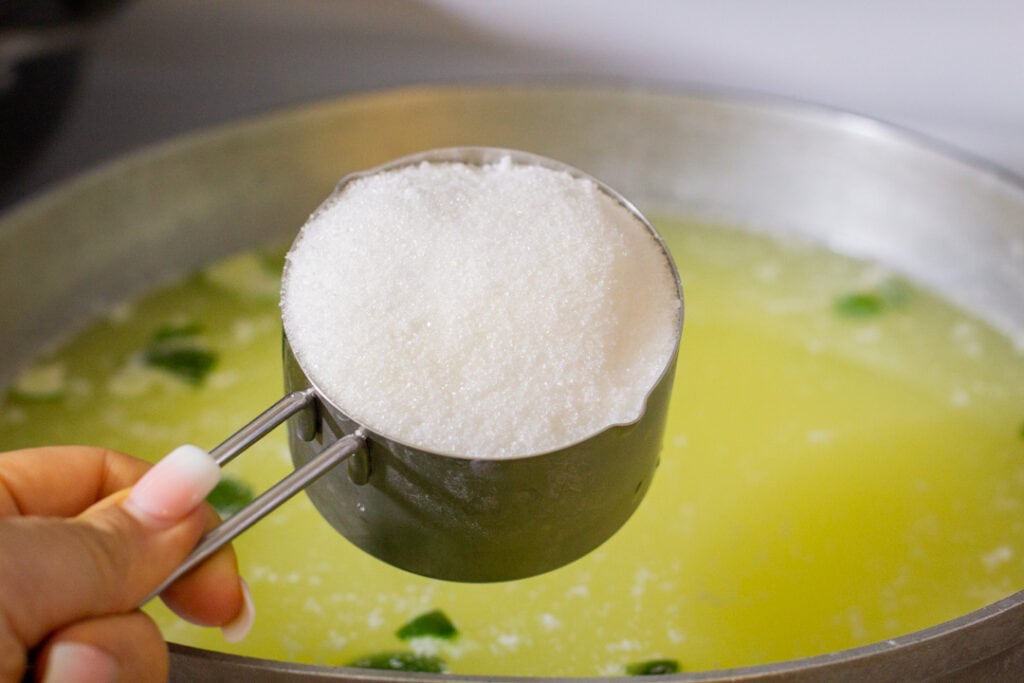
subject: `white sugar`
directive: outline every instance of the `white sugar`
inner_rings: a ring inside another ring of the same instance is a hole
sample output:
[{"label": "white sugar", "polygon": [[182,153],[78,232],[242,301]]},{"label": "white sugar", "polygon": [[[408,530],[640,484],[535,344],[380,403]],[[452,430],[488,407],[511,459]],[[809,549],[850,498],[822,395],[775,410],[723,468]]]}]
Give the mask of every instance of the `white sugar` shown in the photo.
[{"label": "white sugar", "polygon": [[639,220],[590,181],[538,166],[514,164],[507,158],[495,164],[423,163],[369,176],[347,184],[310,217],[288,255],[282,294],[283,325],[298,362],[322,392],[350,417],[374,431],[423,450],[482,458],[514,457],[544,452],[572,444],[614,425],[635,421],[643,412],[645,400],[674,352],[681,311],[673,273],[662,249]]}]

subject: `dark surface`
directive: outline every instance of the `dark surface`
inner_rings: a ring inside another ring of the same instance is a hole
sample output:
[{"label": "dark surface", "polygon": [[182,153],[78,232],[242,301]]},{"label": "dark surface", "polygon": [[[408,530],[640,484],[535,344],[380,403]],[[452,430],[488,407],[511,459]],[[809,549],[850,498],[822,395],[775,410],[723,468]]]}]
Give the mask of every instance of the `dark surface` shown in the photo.
[{"label": "dark surface", "polygon": [[[865,114],[933,136],[1020,173],[1024,171],[1024,91],[1020,87],[1020,64],[1024,62],[1024,4],[1014,0],[981,0],[965,10],[962,3],[903,3],[783,2],[647,0],[642,13],[629,0],[518,0],[513,3],[469,0],[0,0],[0,99],[5,91],[11,53],[24,55],[24,44],[13,50],[10,15],[40,32],[59,19],[69,30],[48,34],[50,49],[72,49],[74,55],[38,67],[39,84],[23,91],[43,99],[12,106],[34,131],[0,122],[0,154],[8,171],[0,180],[0,210],[122,155],[191,132],[282,109],[366,91],[421,84],[474,83],[604,84],[620,87],[707,88],[771,94]],[[14,140],[26,150],[13,154]]]},{"label": "dark surface", "polygon": [[83,57],[83,38],[89,27],[122,4],[122,0],[11,0],[0,5],[0,151],[0,206],[14,198],[9,194],[19,176],[60,126],[79,82]]}]

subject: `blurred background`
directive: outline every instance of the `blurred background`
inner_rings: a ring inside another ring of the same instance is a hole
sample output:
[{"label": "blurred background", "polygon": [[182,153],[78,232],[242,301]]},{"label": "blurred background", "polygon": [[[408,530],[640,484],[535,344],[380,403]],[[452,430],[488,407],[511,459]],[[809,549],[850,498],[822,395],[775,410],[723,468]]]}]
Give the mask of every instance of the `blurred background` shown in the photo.
[{"label": "blurred background", "polygon": [[721,89],[786,97],[856,112],[903,126],[1024,175],[1024,4],[1018,0],[789,0],[494,0],[0,0],[0,210],[65,178],[137,148],[199,128],[355,92],[426,83],[586,83],[632,87]]}]

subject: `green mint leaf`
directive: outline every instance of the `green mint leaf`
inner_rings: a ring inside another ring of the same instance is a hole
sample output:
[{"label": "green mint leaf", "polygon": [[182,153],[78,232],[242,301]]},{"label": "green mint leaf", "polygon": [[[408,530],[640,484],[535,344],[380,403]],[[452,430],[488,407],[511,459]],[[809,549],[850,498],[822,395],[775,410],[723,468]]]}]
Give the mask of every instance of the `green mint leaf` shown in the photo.
[{"label": "green mint leaf", "polygon": [[175,347],[155,346],[146,350],[143,357],[147,364],[175,375],[184,381],[194,385],[199,385],[212,370],[217,360],[216,353],[197,347]]},{"label": "green mint leaf", "polygon": [[881,314],[886,309],[886,304],[883,298],[875,293],[867,292],[856,292],[839,296],[834,303],[834,308],[837,313],[850,317],[867,317]]},{"label": "green mint leaf", "polygon": [[458,635],[458,630],[445,614],[440,610],[433,610],[416,617],[397,630],[395,635],[402,640],[407,640],[420,637],[431,637],[452,640]]},{"label": "green mint leaf", "polygon": [[355,659],[347,665],[351,667],[384,670],[432,673],[446,673],[447,667],[443,659],[435,656],[417,654],[410,652],[382,652]]},{"label": "green mint leaf", "polygon": [[253,500],[253,490],[249,485],[238,479],[228,476],[223,476],[216,486],[207,497],[207,501],[214,507],[222,518],[228,518]]},{"label": "green mint leaf", "polygon": [[626,666],[626,673],[633,676],[656,675],[670,674],[680,672],[680,667],[678,661],[673,659],[656,659],[641,662],[631,663]]},{"label": "green mint leaf", "polygon": [[859,318],[876,316],[893,309],[906,305],[911,296],[911,289],[905,281],[895,278],[890,278],[881,282],[872,289],[862,290],[846,293],[836,298],[832,306],[836,312],[847,317]]}]

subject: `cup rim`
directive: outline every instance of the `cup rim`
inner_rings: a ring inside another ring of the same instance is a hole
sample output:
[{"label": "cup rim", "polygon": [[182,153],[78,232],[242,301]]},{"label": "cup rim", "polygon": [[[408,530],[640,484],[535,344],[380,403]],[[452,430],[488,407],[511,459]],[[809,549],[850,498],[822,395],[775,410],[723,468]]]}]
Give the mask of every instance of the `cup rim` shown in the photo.
[{"label": "cup rim", "polygon": [[[494,461],[512,461],[551,455],[573,448],[611,430],[635,425],[644,418],[651,397],[662,383],[673,378],[679,350],[685,315],[685,302],[681,278],[674,259],[662,236],[635,204],[606,183],[578,168],[552,158],[519,149],[488,146],[453,146],[433,148],[402,156],[372,167],[348,173],[341,178],[330,194],[313,212],[312,217],[332,206],[346,186],[359,179],[424,163],[460,163],[483,166],[499,162],[507,158],[517,165],[533,165],[567,173],[577,179],[588,180],[639,221],[659,247],[670,269],[679,305],[673,347],[658,375],[645,392],[639,413],[631,420],[606,424],[599,430],[551,449],[534,453],[488,458]],[[286,362],[293,362],[301,372],[319,400],[337,414],[358,425],[373,438],[383,439],[391,444],[442,457],[467,460],[483,459],[474,455],[443,452],[408,443],[353,417],[331,397],[304,369],[293,351],[285,355]],[[301,239],[305,224],[299,231],[289,248],[289,252]],[[286,259],[281,282],[286,281],[291,261]],[[283,334],[285,344],[289,345],[287,334]]]}]

